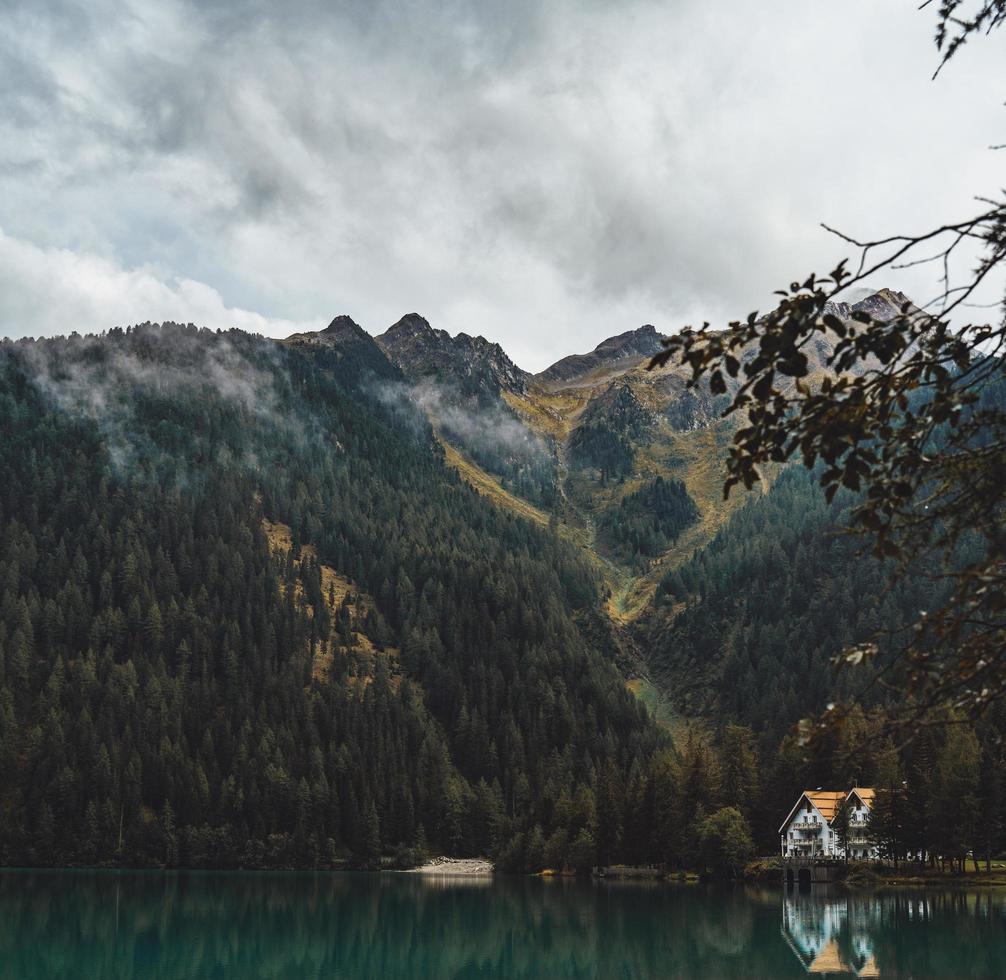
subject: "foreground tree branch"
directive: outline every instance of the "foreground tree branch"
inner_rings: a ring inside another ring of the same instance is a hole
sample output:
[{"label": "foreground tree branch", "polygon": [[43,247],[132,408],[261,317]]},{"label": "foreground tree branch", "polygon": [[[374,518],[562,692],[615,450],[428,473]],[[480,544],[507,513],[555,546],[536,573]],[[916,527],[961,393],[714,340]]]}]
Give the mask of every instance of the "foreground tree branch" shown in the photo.
[{"label": "foreground tree branch", "polygon": [[[732,394],[726,414],[742,417],[730,448],[724,494],[739,484],[750,490],[761,478],[763,466],[798,460],[816,472],[829,502],[841,486],[859,494],[851,522],[878,558],[891,562],[894,576],[924,569],[946,581],[946,600],[938,609],[922,610],[895,661],[875,665],[878,644],[868,642],[844,653],[838,666],[874,663],[873,682],[898,693],[902,705],[892,724],[900,729],[979,713],[1006,695],[1006,321],[1006,307],[998,303],[991,323],[958,323],[980,288],[1004,268],[1006,257],[1006,199],[979,199],[984,209],[972,217],[918,234],[900,234],[864,241],[828,228],[857,252],[823,278],[813,274],[778,291],[779,305],[764,317],[754,313],[719,330],[687,328],[669,339],[650,367],[675,361],[691,368],[690,386],[706,383],[714,394]],[[920,265],[938,268],[936,295],[918,307],[906,301],[893,318],[879,319],[841,303],[850,290],[886,272]],[[943,0],[939,8],[936,40],[944,65],[974,33],[987,33],[1006,21],[1006,0],[993,0],[968,7],[962,0]],[[830,729],[848,713],[849,705],[833,705],[824,718],[801,723],[805,739]],[[979,258],[967,276],[954,277],[954,260],[964,245],[977,246]],[[813,377],[806,351],[811,343],[826,350],[827,374]]]}]

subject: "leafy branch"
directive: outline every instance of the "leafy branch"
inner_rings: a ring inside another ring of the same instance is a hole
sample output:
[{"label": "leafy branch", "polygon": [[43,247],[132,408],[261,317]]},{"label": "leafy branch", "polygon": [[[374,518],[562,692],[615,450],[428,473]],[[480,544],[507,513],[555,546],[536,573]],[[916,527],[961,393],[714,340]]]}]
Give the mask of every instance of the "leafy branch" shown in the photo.
[{"label": "leafy branch", "polygon": [[[841,486],[861,494],[852,513],[852,528],[868,538],[875,556],[894,563],[895,575],[926,567],[947,581],[947,599],[938,609],[921,611],[900,656],[875,674],[873,681],[905,695],[898,725],[979,712],[1006,695],[1006,367],[1006,308],[999,302],[993,323],[958,325],[979,290],[1006,261],[1006,199],[979,199],[984,208],[972,217],[922,233],[861,240],[827,228],[857,252],[823,278],[813,274],[778,291],[779,305],[765,316],[754,313],[722,330],[688,328],[668,339],[650,368],[676,361],[691,369],[690,386],[705,382],[713,393],[732,395],[724,416],[741,415],[729,453],[724,495],[739,484],[750,490],[761,478],[762,467],[798,459],[815,470],[829,502]],[[895,314],[878,315],[842,302],[844,295],[883,272],[923,265],[937,267],[938,294],[920,306],[900,299]],[[1006,21],[1006,0],[991,0],[967,16],[961,0],[944,0],[939,9],[936,41],[944,65],[973,33],[989,32]],[[807,738],[840,722],[849,706],[835,705],[824,718],[802,723]],[[875,661],[879,645],[868,642],[844,653],[840,666]],[[967,244],[980,256],[968,275],[956,278],[953,260]],[[824,373],[813,370],[810,351],[824,352]]]}]

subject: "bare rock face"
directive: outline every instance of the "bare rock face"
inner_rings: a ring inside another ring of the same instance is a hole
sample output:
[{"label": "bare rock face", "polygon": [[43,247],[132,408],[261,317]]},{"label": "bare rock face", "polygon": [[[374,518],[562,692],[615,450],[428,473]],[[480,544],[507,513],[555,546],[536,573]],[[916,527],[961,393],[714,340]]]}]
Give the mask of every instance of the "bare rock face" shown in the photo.
[{"label": "bare rock face", "polygon": [[885,288],[855,304],[852,309],[868,313],[875,320],[885,321],[893,319],[901,314],[904,307],[908,303],[910,311],[915,309],[906,296],[901,292]]},{"label": "bare rock face", "polygon": [[287,342],[296,342],[314,344],[336,344],[349,340],[369,339],[369,335],[348,315],[340,315],[335,317],[327,327],[319,331],[298,333],[287,338]]},{"label": "bare rock face", "polygon": [[653,325],[646,325],[604,340],[591,353],[570,355],[561,359],[537,375],[536,379],[546,383],[565,382],[610,364],[630,359],[639,360],[653,356],[662,349],[661,336]]},{"label": "bare rock face", "polygon": [[[729,395],[712,395],[707,382],[689,389],[682,378],[671,376],[665,386],[669,396],[669,400],[664,414],[673,430],[680,432],[697,430],[713,424],[721,417],[724,410],[729,403]],[[676,390],[672,391],[672,384]]]},{"label": "bare rock face", "polygon": [[854,303],[839,302],[825,304],[825,313],[831,313],[844,320],[851,320],[855,312],[864,312],[873,319],[881,322],[893,319],[901,314],[905,304],[909,304],[909,313],[916,309],[907,296],[898,291],[885,288]]},{"label": "bare rock face", "polygon": [[335,317],[327,327],[319,331],[296,333],[287,338],[284,343],[291,346],[308,346],[314,348],[322,348],[331,361],[338,363],[340,371],[347,377],[355,375],[357,381],[368,375],[383,378],[397,376],[397,372],[372,336],[347,315],[340,315]]},{"label": "bare rock face", "polygon": [[591,401],[583,413],[582,421],[591,424],[605,423],[609,428],[631,437],[638,437],[653,425],[655,418],[641,403],[629,384],[622,380],[611,383],[601,395]]},{"label": "bare rock face", "polygon": [[376,338],[379,345],[404,374],[414,380],[426,378],[457,385],[470,395],[499,395],[503,390],[523,396],[530,376],[512,361],[498,344],[489,342],[485,338],[461,333],[452,338],[446,331],[433,328],[426,319],[414,312],[403,317],[384,333]]}]

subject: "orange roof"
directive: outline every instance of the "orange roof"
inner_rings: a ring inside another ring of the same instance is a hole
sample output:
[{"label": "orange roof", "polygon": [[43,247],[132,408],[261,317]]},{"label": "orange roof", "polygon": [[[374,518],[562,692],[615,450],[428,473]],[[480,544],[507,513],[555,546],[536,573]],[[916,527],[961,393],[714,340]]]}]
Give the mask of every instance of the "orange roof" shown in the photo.
[{"label": "orange roof", "polygon": [[872,808],[873,802],[875,795],[875,789],[869,788],[853,787],[849,793],[850,797],[854,792],[868,808]]},{"label": "orange roof", "polygon": [[797,802],[781,826],[779,832],[781,833],[793,817],[804,799],[809,799],[828,823],[832,823],[842,802],[855,793],[868,809],[872,808],[875,793],[875,789],[856,787],[848,791],[836,791],[804,790]]},{"label": "orange roof", "polygon": [[841,803],[848,795],[843,791],[836,792],[830,791],[812,791],[808,790],[803,793],[821,813],[824,818],[830,823],[833,819]]},{"label": "orange roof", "polygon": [[828,823],[832,821],[840,803],[846,796],[846,792],[837,792],[814,790],[805,790],[801,795],[787,816],[780,828],[779,833],[783,831],[795,814],[805,798],[810,800]]}]

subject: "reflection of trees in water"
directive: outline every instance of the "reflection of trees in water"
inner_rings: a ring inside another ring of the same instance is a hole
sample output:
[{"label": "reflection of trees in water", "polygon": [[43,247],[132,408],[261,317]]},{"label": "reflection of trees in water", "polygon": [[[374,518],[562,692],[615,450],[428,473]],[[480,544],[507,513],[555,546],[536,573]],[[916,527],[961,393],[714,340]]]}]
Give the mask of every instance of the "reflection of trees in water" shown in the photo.
[{"label": "reflection of trees in water", "polygon": [[786,892],[782,909],[782,936],[808,972],[848,973],[863,976],[1006,976],[1006,896],[994,891],[898,891],[886,893],[839,893],[814,889],[807,893]]},{"label": "reflection of trees in water", "polygon": [[754,911],[749,901],[741,891],[731,892],[722,900],[725,907],[721,908],[722,915],[714,917],[707,915],[698,920],[696,924],[696,946],[708,946],[710,950],[725,956],[739,956],[751,945],[754,923]]},{"label": "reflection of trees in water", "polygon": [[580,977],[698,975],[750,976],[746,953],[760,945],[753,940],[753,911],[742,890],[719,892],[713,900],[705,889],[529,880],[494,881],[488,888],[401,876],[352,875],[35,873],[0,875],[0,977],[59,978],[97,976],[112,978],[240,977],[435,976]]},{"label": "reflection of trees in water", "polygon": [[[289,978],[459,976],[554,977],[733,977],[797,975],[803,971],[779,933],[778,892],[514,879],[476,885],[398,875],[36,873],[0,875],[0,980],[93,976],[158,980],[188,976]],[[963,961],[977,975],[1004,975],[1003,903],[998,897],[960,893],[844,898],[841,941],[847,957],[857,955],[855,936],[867,935],[883,973],[960,974]]]}]

